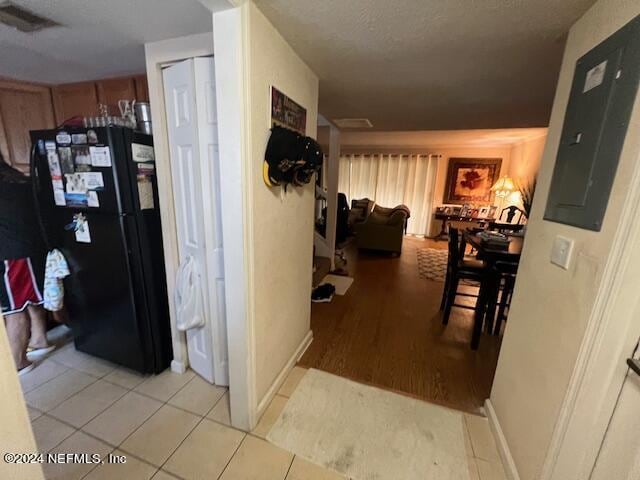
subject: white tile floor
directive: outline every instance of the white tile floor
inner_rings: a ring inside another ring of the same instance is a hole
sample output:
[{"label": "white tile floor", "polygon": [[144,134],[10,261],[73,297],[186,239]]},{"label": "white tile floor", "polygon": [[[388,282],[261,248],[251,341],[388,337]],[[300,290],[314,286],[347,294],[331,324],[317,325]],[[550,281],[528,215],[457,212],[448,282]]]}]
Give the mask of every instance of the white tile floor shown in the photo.
[{"label": "white tile floor", "polygon": [[[146,377],[78,352],[69,344],[52,354],[21,380],[39,450],[45,452],[83,452],[127,456],[126,464],[106,464],[97,466],[90,464],[44,465],[47,479],[142,479],[167,480],[171,479],[272,480],[341,480],[342,476],[311,463],[265,441],[265,437],[306,371],[296,366],[289,376],[253,432],[249,434],[230,427],[228,395],[226,389],[210,385],[191,372],[180,375],[167,371],[152,377]],[[467,451],[471,480],[506,480],[505,475],[486,418],[466,415]]]}]

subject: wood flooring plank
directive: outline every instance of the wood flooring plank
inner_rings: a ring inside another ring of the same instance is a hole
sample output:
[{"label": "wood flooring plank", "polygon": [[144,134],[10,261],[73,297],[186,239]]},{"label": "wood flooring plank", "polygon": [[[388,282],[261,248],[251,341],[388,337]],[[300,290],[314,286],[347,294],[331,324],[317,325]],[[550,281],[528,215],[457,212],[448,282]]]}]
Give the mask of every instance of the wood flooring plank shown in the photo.
[{"label": "wood flooring plank", "polygon": [[500,346],[500,338],[483,335],[479,349],[474,352],[469,347],[473,319],[471,310],[454,309],[448,326],[442,325],[439,308],[443,283],[421,279],[418,274],[416,250],[420,248],[446,248],[446,243],[406,236],[400,257],[352,250],[347,252],[349,272],[355,281],[345,296],[334,296],[332,303],[312,304],[311,325],[315,339],[299,362],[304,367],[315,368],[368,384],[377,386],[461,410],[477,413],[490,393]]}]

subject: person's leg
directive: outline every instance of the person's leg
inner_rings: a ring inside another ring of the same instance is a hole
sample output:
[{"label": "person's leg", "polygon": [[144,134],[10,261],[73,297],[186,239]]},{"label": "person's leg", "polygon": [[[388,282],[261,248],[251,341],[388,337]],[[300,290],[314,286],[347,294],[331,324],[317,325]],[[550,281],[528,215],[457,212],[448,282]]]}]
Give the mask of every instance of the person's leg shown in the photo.
[{"label": "person's leg", "polygon": [[12,353],[17,370],[23,369],[31,364],[26,357],[26,352],[29,339],[30,329],[30,325],[29,318],[26,312],[19,312],[4,316],[7,333]]},{"label": "person's leg", "polygon": [[52,312],[53,320],[60,324],[68,325],[69,321],[69,316],[65,306],[60,310]]},{"label": "person's leg", "polygon": [[29,305],[27,308],[30,319],[31,333],[29,344],[30,348],[37,349],[45,348],[49,346],[46,335],[46,313],[44,309],[41,305]]}]

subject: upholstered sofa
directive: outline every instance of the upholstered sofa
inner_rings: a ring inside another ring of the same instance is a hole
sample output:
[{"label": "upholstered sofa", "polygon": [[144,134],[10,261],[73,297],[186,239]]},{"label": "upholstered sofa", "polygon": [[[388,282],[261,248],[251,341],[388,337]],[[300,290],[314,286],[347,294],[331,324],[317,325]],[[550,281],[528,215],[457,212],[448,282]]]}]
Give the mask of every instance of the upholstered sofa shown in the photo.
[{"label": "upholstered sofa", "polygon": [[[352,203],[352,212],[357,206],[359,201],[361,205],[366,205],[364,219],[357,219],[360,221],[354,221],[352,227],[355,233],[357,245],[359,249],[367,249],[392,252],[400,254],[407,221],[410,216],[410,209],[404,205],[399,205],[393,208],[387,208],[376,205],[368,199],[363,200],[354,200]],[[373,204],[371,210],[367,209]]]}]

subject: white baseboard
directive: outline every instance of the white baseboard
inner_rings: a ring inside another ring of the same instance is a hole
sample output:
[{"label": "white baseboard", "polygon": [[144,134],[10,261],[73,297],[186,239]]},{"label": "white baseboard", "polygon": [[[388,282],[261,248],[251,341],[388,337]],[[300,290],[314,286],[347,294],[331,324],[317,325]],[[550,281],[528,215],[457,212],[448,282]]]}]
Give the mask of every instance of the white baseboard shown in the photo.
[{"label": "white baseboard", "polygon": [[259,402],[255,418],[256,418],[258,422],[261,417],[273,398],[279,390],[286,378],[297,362],[305,352],[313,340],[313,334],[311,330],[309,331],[293,354],[287,362],[270,387],[261,401]]},{"label": "white baseboard", "polygon": [[178,361],[174,359],[171,363],[171,371],[182,374],[186,372],[186,367],[184,363],[185,362]]},{"label": "white baseboard", "polygon": [[519,474],[503,432],[498,420],[495,410],[490,399],[486,399],[485,404],[485,409],[489,424],[495,438],[498,450],[501,457],[505,472],[507,476],[508,480],[520,480]]}]

